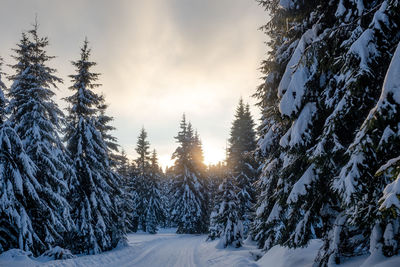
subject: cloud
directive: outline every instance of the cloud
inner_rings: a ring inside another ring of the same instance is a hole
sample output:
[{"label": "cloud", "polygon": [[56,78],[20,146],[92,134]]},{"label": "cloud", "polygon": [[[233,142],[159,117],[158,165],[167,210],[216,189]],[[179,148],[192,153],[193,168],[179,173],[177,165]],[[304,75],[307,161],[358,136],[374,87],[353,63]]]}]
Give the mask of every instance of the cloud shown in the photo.
[{"label": "cloud", "polygon": [[[71,94],[66,88],[71,84],[66,76],[74,71],[69,61],[79,57],[79,48],[86,35],[91,43],[93,60],[98,63],[95,70],[101,73],[102,89],[110,106],[108,111],[115,117],[116,135],[127,152],[133,155],[137,135],[143,124],[148,131],[151,143],[157,148],[164,162],[170,157],[176,146],[173,139],[177,132],[181,116],[184,111],[198,130],[203,140],[206,155],[217,154],[222,155],[237,101],[241,96],[253,103],[253,99],[249,98],[259,83],[259,73],[257,69],[266,49],[263,43],[265,37],[257,28],[267,21],[265,13],[255,1],[243,0],[186,0],[112,1],[100,0],[85,1],[23,0],[17,1],[7,0],[2,2],[0,13],[0,32],[2,32],[1,55],[9,54],[11,49],[19,39],[21,30],[28,29],[37,12],[40,25],[40,32],[50,38],[49,52],[58,57],[51,63],[59,70],[59,74],[66,82],[61,86],[58,98]],[[253,108],[254,114],[258,110]]]}]

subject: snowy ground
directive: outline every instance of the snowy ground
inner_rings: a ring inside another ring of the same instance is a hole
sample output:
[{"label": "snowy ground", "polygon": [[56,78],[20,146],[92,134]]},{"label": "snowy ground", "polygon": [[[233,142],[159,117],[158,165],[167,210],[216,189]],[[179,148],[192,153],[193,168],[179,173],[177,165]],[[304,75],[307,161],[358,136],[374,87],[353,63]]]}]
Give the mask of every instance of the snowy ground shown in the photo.
[{"label": "snowy ground", "polygon": [[[313,260],[321,243],[317,240],[312,241],[308,248],[292,250],[283,248],[277,246],[273,248],[258,261],[254,261],[254,255],[260,252],[253,246],[248,244],[239,249],[216,249],[218,241],[209,242],[205,242],[206,235],[176,235],[171,228],[170,230],[162,230],[159,234],[153,235],[142,233],[133,234],[128,236],[128,247],[114,249],[114,250],[97,255],[83,256],[67,260],[50,260],[42,257],[36,258],[30,258],[25,253],[18,250],[11,250],[0,255],[0,266],[14,267],[37,266],[52,266],[56,267],[63,266],[80,266],[84,267],[97,266],[120,266],[155,267],[159,266],[166,267],[170,266],[179,267],[203,266],[244,267],[270,266],[274,267],[301,266],[312,266]],[[389,259],[377,257],[361,257],[353,259],[346,263],[340,266],[348,267],[353,266],[362,266],[367,267],[372,266],[383,267],[400,266],[400,256]]]},{"label": "snowy ground", "polygon": [[176,235],[172,229],[168,231],[164,230],[155,235],[140,233],[128,235],[128,247],[114,249],[114,250],[97,255],[83,256],[72,259],[64,260],[50,261],[42,258],[38,258],[33,260],[24,255],[16,256],[15,253],[4,253],[0,255],[0,266],[8,266],[12,267],[17,266],[80,266],[84,267],[97,266],[117,266],[154,267],[161,266],[166,267],[173,266],[177,267],[204,266],[256,266],[249,251],[256,248],[249,246],[245,246],[240,249],[216,249],[217,241],[209,242],[205,242],[206,235]]}]

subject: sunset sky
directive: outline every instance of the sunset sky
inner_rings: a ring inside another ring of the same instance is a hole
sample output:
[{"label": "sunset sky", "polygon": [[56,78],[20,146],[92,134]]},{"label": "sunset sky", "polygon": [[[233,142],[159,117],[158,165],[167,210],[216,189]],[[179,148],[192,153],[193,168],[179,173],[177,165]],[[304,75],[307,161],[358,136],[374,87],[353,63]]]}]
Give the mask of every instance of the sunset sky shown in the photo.
[{"label": "sunset sky", "polygon": [[[161,163],[164,167],[171,164],[171,156],[176,147],[174,137],[177,133],[183,112],[198,131],[202,139],[206,163],[215,163],[224,158],[226,141],[239,97],[253,105],[256,101],[251,97],[260,81],[260,73],[258,69],[266,51],[265,36],[258,28],[266,22],[267,18],[263,9],[253,0],[173,0],[121,1],[77,0],[69,1],[47,0],[3,0],[0,12],[0,55],[4,58],[6,65],[14,63],[10,56],[24,29],[29,31],[37,13],[40,34],[50,38],[49,54],[57,56],[50,64],[58,70],[58,76],[64,79],[57,94],[57,101],[64,109],[65,103],[60,99],[72,93],[67,89],[71,84],[67,75],[74,73],[70,60],[78,59],[80,46],[87,35],[92,49],[92,59],[98,63],[94,71],[102,73],[100,81],[103,85],[99,90],[105,94],[109,107],[108,111],[115,119],[113,124],[117,129],[114,133],[130,158],[135,158],[135,147],[140,128],[144,126],[148,132],[151,147],[157,149]],[[252,105],[253,116],[258,122],[259,114],[258,109]],[[3,71],[10,74],[11,70],[6,66]]]}]

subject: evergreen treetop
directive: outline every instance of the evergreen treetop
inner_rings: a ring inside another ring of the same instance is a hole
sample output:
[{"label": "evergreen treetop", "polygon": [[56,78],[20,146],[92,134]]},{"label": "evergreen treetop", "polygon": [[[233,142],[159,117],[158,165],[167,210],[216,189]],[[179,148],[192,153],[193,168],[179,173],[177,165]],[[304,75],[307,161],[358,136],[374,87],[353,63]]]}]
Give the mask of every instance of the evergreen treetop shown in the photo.
[{"label": "evergreen treetop", "polygon": [[137,144],[136,148],[135,149],[138,155],[137,159],[135,160],[138,171],[143,175],[144,173],[148,171],[149,166],[150,162],[150,153],[149,148],[150,150],[150,144],[147,139],[147,133],[144,128],[143,126],[138,137]]}]

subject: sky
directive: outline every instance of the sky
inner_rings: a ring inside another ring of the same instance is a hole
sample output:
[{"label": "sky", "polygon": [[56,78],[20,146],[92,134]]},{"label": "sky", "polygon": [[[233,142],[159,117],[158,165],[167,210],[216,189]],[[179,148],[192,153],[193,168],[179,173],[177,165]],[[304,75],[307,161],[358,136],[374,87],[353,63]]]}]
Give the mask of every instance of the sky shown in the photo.
[{"label": "sky", "polygon": [[[101,0],[2,0],[0,12],[0,53],[6,64],[13,64],[12,51],[20,39],[22,32],[30,29],[37,15],[40,35],[49,37],[48,53],[57,57],[48,64],[57,69],[59,77],[65,81],[59,85],[56,101],[63,108],[67,107],[62,98],[71,94],[68,88],[71,84],[68,75],[75,73],[70,61],[78,59],[83,40],[87,37],[92,49],[92,60],[98,62],[93,71],[101,73],[99,93],[103,93],[109,106],[108,114],[114,117],[115,135],[131,160],[136,157],[135,149],[138,133],[143,126],[147,131],[151,147],[157,150],[160,163],[165,167],[173,164],[171,156],[177,145],[174,138],[179,130],[179,125],[183,112],[199,133],[203,144],[205,163],[215,163],[224,159],[226,145],[237,104],[241,97],[252,106],[253,117],[258,123],[259,111],[254,105],[256,99],[250,97],[261,82],[260,64],[266,53],[266,37],[258,28],[267,21],[266,12],[253,0],[115,0],[111,1]],[[12,75],[10,68],[4,67],[3,71]]]}]

